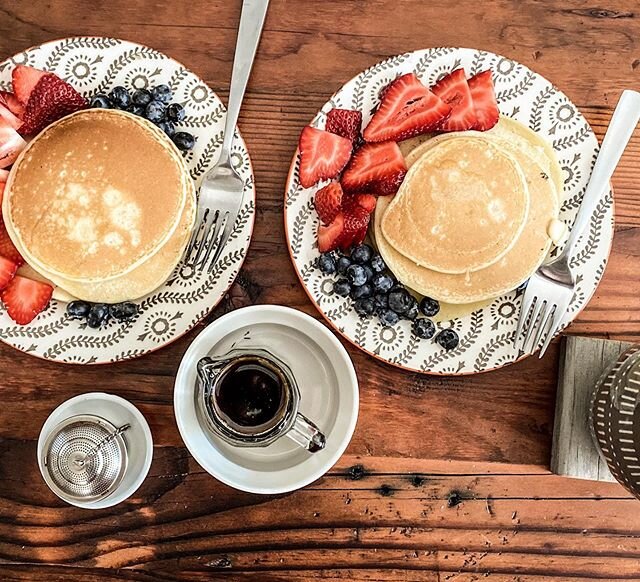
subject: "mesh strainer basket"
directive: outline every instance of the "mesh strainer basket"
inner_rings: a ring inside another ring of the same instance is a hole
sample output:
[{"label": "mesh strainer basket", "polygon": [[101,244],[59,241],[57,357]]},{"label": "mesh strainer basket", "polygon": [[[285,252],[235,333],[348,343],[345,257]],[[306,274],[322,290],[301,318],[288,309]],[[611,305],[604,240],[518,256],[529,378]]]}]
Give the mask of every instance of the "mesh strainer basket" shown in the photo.
[{"label": "mesh strainer basket", "polygon": [[87,502],[105,498],[113,492],[121,482],[126,470],[128,459],[125,437],[112,423],[98,416],[92,415],[76,415],[65,420],[55,426],[45,441],[42,451],[45,481],[61,498],[71,501]]}]

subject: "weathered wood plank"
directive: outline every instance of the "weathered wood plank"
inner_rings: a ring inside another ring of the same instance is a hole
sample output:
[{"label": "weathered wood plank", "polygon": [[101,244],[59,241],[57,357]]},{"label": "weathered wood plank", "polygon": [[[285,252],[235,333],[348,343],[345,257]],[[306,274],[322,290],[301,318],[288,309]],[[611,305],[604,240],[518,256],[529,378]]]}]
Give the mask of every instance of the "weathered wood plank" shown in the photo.
[{"label": "weathered wood plank", "polygon": [[598,380],[604,372],[631,343],[572,336],[563,339],[560,361],[555,418],[551,456],[551,470],[558,475],[603,481],[615,482],[615,478],[611,474],[604,459],[600,455],[592,437],[589,421],[591,398]]}]

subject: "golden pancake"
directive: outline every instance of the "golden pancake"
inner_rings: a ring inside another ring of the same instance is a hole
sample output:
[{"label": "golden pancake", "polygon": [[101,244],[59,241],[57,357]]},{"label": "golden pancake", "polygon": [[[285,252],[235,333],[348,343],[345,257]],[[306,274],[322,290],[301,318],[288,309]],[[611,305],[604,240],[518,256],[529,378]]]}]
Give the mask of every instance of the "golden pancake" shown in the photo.
[{"label": "golden pancake", "polygon": [[[380,197],[376,208],[374,226],[376,246],[389,267],[402,283],[419,293],[448,303],[463,304],[489,299],[510,291],[525,281],[544,259],[551,245],[551,240],[547,231],[558,215],[559,207],[555,182],[548,177],[554,172],[546,173],[536,160],[529,156],[519,140],[524,139],[520,133],[513,132],[509,139],[491,137],[487,131],[487,139],[500,141],[502,147],[509,150],[522,168],[527,182],[531,201],[529,214],[524,228],[511,249],[497,262],[483,269],[466,274],[444,274],[418,265],[394,249],[387,239],[381,226],[385,214],[391,203],[389,198]],[[448,134],[433,139],[407,154],[407,164],[411,165],[428,149],[456,136]],[[558,164],[554,157],[550,164]]]},{"label": "golden pancake", "polygon": [[123,276],[144,264],[170,240],[178,227],[184,212],[191,180],[182,156],[170,139],[156,126],[136,116],[116,110],[90,109],[73,114],[51,125],[26,147],[9,175],[3,203],[3,213],[10,235],[30,265],[45,275],[61,280],[82,283],[100,283]]},{"label": "golden pancake", "polygon": [[185,250],[191,235],[196,215],[196,205],[195,188],[192,184],[178,227],[169,240],[148,260],[133,270],[119,277],[109,279],[101,282],[87,283],[67,280],[56,275],[45,271],[41,272],[30,269],[24,273],[27,277],[43,280],[55,286],[54,297],[60,300],[67,301],[74,299],[81,299],[92,302],[101,303],[116,303],[139,298],[150,293],[164,283],[171,274]]},{"label": "golden pancake", "polygon": [[443,273],[467,273],[479,270],[497,261],[508,252],[517,239],[525,224],[529,210],[529,194],[524,174],[512,154],[497,144],[482,137],[455,134],[449,139],[435,142],[413,164],[384,216],[381,225],[386,240],[399,252],[418,265]]}]

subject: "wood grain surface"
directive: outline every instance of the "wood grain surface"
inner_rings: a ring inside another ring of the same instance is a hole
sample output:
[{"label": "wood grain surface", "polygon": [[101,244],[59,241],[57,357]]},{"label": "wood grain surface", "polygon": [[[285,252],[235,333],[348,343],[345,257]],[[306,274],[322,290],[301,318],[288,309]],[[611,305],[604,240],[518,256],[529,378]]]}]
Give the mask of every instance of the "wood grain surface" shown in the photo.
[{"label": "wood grain surface", "polygon": [[[477,47],[508,55],[542,74],[569,94],[601,139],[621,89],[640,86],[640,7],[636,1],[445,0],[273,0],[239,123],[253,158],[258,196],[255,234],[242,274],[222,304],[198,328],[169,347],[132,362],[96,367],[65,366],[36,360],[0,344],[0,580],[66,581],[235,580],[247,581],[326,580],[538,582],[596,580],[640,580],[640,504],[617,484],[572,480],[551,475],[548,470],[558,362],[557,343],[542,360],[532,358],[496,372],[465,378],[435,378],[402,372],[365,356],[348,345],[360,379],[361,411],[354,439],[343,458],[325,477],[301,491],[282,496],[258,496],[235,491],[214,480],[195,463],[181,443],[172,412],[172,382],[182,354],[203,325],[225,311],[251,303],[280,303],[318,316],[297,281],[285,247],[282,207],[284,181],[300,130],[339,86],[363,69],[388,56],[420,48],[443,45]],[[74,35],[110,35],[153,46],[188,65],[226,99],[240,8],[239,0],[142,1],[120,0],[93,2],[0,0],[0,59],[44,41]],[[113,392],[133,401],[148,418],[157,447],[149,478],[131,499],[112,509],[90,512],[67,506],[49,493],[38,472],[34,454],[40,427],[51,410],[70,396],[97,389]],[[614,177],[617,225],[610,263],[595,297],[567,332],[637,342],[640,332],[640,135],[636,133]]]}]

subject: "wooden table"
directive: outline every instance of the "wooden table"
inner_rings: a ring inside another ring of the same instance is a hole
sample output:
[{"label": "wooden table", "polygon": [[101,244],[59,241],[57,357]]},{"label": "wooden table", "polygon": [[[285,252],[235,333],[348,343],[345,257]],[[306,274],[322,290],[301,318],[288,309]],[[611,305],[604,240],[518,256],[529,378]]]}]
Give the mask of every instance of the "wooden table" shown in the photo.
[{"label": "wooden table", "polygon": [[[359,373],[361,400],[360,419],[348,452],[325,477],[296,494],[263,497],[234,491],[213,479],[194,462],[180,440],[172,410],[173,381],[181,356],[202,327],[223,312],[250,303],[280,303],[318,316],[298,283],[287,254],[282,225],[283,185],[299,132],[333,91],[361,70],[390,55],[435,45],[470,46],[502,53],[528,65],[562,88],[581,109],[601,139],[619,93],[624,87],[638,88],[640,77],[640,6],[632,0],[588,4],[580,0],[538,1],[273,0],[239,124],[253,157],[258,195],[257,223],[250,252],[237,283],[212,316],[176,344],[135,361],[110,366],[76,367],[44,362],[0,345],[0,579],[57,581],[176,580],[444,580],[539,581],[640,579],[640,504],[619,486],[559,478],[548,473],[558,355],[556,344],[542,361],[532,358],[497,372],[463,378],[443,378],[404,373],[374,360],[346,345]],[[75,2],[2,0],[0,4],[0,58],[5,58],[29,46],[69,35],[111,35],[151,45],[187,64],[226,99],[241,2],[228,0]],[[149,477],[132,499],[110,510],[87,512],[58,502],[42,481],[35,462],[36,439],[44,419],[62,400],[99,388],[132,400],[148,418],[157,446]],[[617,232],[608,269],[596,295],[568,332],[638,341],[640,326],[640,136],[635,135],[615,176]]]}]

